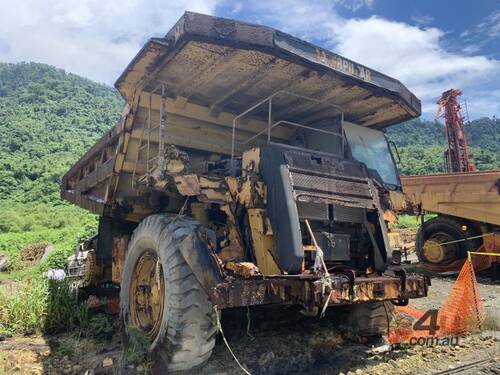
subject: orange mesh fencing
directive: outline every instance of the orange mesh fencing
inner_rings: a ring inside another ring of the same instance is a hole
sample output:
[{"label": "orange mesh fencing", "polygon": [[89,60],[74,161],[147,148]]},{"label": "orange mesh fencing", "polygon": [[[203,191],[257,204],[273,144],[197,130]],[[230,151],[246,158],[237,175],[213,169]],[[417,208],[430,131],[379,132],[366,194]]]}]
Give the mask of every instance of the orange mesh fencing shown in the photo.
[{"label": "orange mesh fencing", "polygon": [[[415,329],[411,327],[396,327],[390,330],[389,335],[389,341],[392,343],[398,343],[407,342],[413,337],[437,337],[463,335],[480,326],[484,320],[485,314],[484,307],[480,299],[477,281],[475,276],[473,262],[466,260],[452,289],[446,301],[439,309],[437,315],[437,321],[436,330],[432,335],[428,330]],[[416,319],[424,317],[425,311],[421,311],[411,306],[395,307],[395,312],[409,316]]]}]

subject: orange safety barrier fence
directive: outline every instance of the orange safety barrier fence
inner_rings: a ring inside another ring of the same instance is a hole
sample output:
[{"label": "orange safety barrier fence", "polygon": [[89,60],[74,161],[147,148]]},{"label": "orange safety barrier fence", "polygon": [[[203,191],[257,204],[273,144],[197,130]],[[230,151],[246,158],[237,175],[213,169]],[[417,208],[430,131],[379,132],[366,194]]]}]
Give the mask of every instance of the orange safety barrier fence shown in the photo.
[{"label": "orange safety barrier fence", "polygon": [[[479,292],[472,261],[466,260],[452,289],[446,301],[439,309],[437,313],[437,321],[435,325],[435,330],[417,329],[415,325],[412,327],[396,327],[390,330],[389,335],[389,341],[392,343],[401,343],[408,342],[411,338],[430,337],[437,337],[463,335],[473,330],[481,325],[485,317],[485,312],[484,307],[480,299]],[[394,313],[407,315],[418,320],[422,318],[426,313],[411,306],[397,306]]]}]

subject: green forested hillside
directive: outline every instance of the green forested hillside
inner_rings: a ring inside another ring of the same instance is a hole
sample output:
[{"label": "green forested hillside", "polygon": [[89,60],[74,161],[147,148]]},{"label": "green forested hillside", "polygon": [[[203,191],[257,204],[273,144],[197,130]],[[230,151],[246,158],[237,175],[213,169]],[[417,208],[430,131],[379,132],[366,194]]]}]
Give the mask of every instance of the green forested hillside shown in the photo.
[{"label": "green forested hillside", "polygon": [[117,121],[122,108],[122,101],[114,89],[46,65],[34,63],[6,64],[0,63],[0,255],[7,255],[11,260],[11,269],[23,275],[25,271],[16,256],[26,244],[49,241],[54,244],[56,251],[47,264],[61,267],[66,256],[73,251],[75,243],[82,237],[95,230],[96,220],[94,216],[78,208],[62,202],[59,197],[59,185],[61,176],[103,133]]},{"label": "green forested hillside", "polygon": [[58,200],[59,192],[58,184],[61,174],[117,120],[121,110],[122,102],[114,89],[91,81],[44,64],[23,63],[19,64],[0,64],[0,200],[9,200],[20,202],[54,203]]},{"label": "green forested hillside", "polygon": [[[401,160],[398,164],[399,172],[404,175],[440,173],[444,172],[444,151],[446,150],[444,125],[434,122],[417,119],[408,122],[390,127],[385,130],[387,137],[397,145]],[[466,130],[468,137],[468,142],[478,170],[500,169],[500,119],[481,118],[466,124]]]}]

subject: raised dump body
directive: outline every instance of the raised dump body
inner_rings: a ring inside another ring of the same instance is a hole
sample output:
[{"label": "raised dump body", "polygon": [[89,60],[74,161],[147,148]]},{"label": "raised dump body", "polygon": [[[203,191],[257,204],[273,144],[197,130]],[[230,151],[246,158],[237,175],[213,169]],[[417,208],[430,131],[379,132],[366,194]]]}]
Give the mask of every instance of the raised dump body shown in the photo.
[{"label": "raised dump body", "polygon": [[[500,222],[500,171],[485,171],[481,172],[454,173],[434,175],[401,177],[403,189],[408,207],[413,210],[438,214],[438,216],[424,223],[418,232],[416,244],[419,257],[422,262],[432,268],[432,265],[444,265],[451,264],[459,259],[465,259],[468,251],[476,250],[482,245],[499,232]],[[488,246],[489,251],[493,251],[492,247]]]},{"label": "raised dump body", "polygon": [[[215,310],[254,305],[300,305],[306,314],[315,315],[332,305],[351,305],[350,326],[361,335],[377,335],[386,332],[391,302],[400,303],[426,295],[429,281],[425,276],[407,274],[390,252],[385,217],[391,217],[390,191],[401,192],[400,180],[385,137],[379,129],[420,115],[420,101],[397,81],[364,66],[268,27],[191,13],[186,13],[166,36],[149,40],[115,84],[127,103],[122,119],[63,176],[62,197],[100,215],[99,235],[70,260],[71,277],[85,284],[112,282],[120,286],[120,304],[125,327],[136,327],[151,337],[151,347],[170,371],[189,369],[207,360],[214,346]],[[90,268],[92,277],[84,276]]]},{"label": "raised dump body", "polygon": [[[398,81],[355,62],[268,27],[191,13],[186,13],[165,37],[152,39],[145,45],[116,82],[116,86],[126,101],[125,112],[120,122],[112,129],[73,166],[63,179],[62,194],[64,198],[101,215],[123,217],[136,221],[152,210],[147,201],[141,201],[142,213],[128,212],[125,207],[138,204],[132,182],[132,174],[144,175],[146,166],[146,148],[139,149],[144,129],[151,125],[146,137],[150,144],[150,159],[158,153],[160,109],[164,110],[165,142],[199,151],[200,159],[205,157],[204,152],[230,156],[233,118],[248,108],[279,91],[285,91],[322,101],[313,102],[290,95],[277,98],[273,103],[274,118],[309,124],[337,115],[338,111],[332,104],[341,109],[345,121],[376,129],[417,117],[421,113],[420,101]],[[260,108],[241,128],[240,137],[253,134],[267,127],[268,118],[265,108]],[[288,137],[283,130],[278,136]]]}]

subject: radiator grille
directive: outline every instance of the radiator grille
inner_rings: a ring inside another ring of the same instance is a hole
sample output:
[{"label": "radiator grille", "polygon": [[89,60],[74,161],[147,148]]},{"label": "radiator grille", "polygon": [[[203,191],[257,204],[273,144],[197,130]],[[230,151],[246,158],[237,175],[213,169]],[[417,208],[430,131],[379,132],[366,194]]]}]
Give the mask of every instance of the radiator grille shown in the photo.
[{"label": "radiator grille", "polygon": [[307,197],[310,199],[318,198],[327,203],[338,203],[356,207],[372,208],[373,204],[371,193],[367,181],[363,179],[344,178],[339,176],[334,176],[311,174],[291,170],[291,183],[297,200],[301,197]]},{"label": "radiator grille", "polygon": [[297,201],[297,205],[298,213],[300,219],[304,219],[322,221],[328,221],[329,219],[328,208],[328,204],[322,203],[309,202],[305,202]]},{"label": "radiator grille", "polygon": [[363,223],[365,218],[365,210],[361,208],[352,207],[348,207],[337,205],[333,205],[333,220],[337,222],[356,223]]}]

